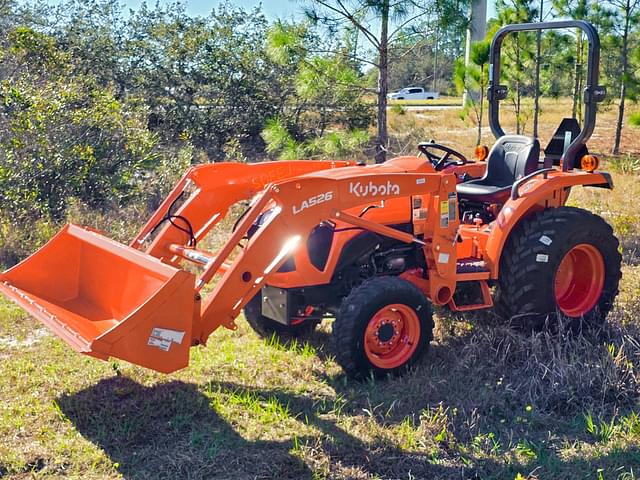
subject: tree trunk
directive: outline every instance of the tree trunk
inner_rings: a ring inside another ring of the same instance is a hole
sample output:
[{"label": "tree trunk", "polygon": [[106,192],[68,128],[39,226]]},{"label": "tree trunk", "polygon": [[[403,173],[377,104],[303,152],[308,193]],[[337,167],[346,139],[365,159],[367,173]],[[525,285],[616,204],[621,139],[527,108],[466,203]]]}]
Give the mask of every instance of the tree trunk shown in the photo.
[{"label": "tree trunk", "polygon": [[625,108],[626,86],[626,79],[628,67],[628,39],[630,24],[630,1],[627,0],[625,11],[625,22],[623,34],[623,40],[621,56],[622,69],[621,76],[620,99],[618,109],[618,114],[616,122],[616,126],[614,144],[612,150],[612,155],[618,155],[620,150],[621,135]]},{"label": "tree trunk", "polygon": [[484,92],[485,88],[484,79],[484,72],[485,64],[481,65],[480,98],[480,104],[478,122],[478,127],[477,140],[476,145],[481,145],[482,135],[483,111]]},{"label": "tree trunk", "polygon": [[388,34],[389,12],[389,0],[384,2],[382,9],[379,54],[378,96],[377,138],[375,158],[375,163],[381,163],[385,162],[388,142],[387,119],[387,103],[388,81]]},{"label": "tree trunk", "polygon": [[518,135],[522,134],[521,129],[521,88],[520,81],[521,77],[520,48],[519,39],[517,36],[516,41],[516,71],[517,75],[516,80],[516,103],[515,107],[516,133]]},{"label": "tree trunk", "polygon": [[[538,137],[539,102],[540,92],[540,81],[541,47],[542,30],[538,30],[536,33],[536,55],[535,78],[534,107],[533,132],[533,137]],[[543,22],[544,18],[543,14],[544,4],[544,0],[540,0],[539,22]]]},{"label": "tree trunk", "polygon": [[574,69],[574,89],[573,94],[572,115],[572,119],[577,117],[578,102],[580,101],[579,96],[581,73],[582,41],[582,33],[579,31],[577,34],[576,43],[576,55]]},{"label": "tree trunk", "polygon": [[437,26],[435,30],[434,53],[434,59],[432,85],[432,91],[436,92],[437,90],[437,71],[438,63],[437,65],[438,55],[438,31]]}]

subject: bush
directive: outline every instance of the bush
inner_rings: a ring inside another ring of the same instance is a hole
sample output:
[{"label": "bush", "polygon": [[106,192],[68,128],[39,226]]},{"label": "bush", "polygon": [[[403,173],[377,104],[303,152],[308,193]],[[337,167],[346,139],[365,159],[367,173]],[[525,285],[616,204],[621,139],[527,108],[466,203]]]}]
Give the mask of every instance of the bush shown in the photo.
[{"label": "bush", "polygon": [[4,99],[4,112],[0,134],[0,202],[2,208],[20,216],[36,214],[60,219],[65,215],[67,197],[75,197],[94,208],[103,209],[113,204],[120,204],[136,194],[135,187],[137,179],[158,162],[155,136],[145,129],[143,114],[116,100],[109,92],[96,89],[87,81],[55,79],[37,86],[21,80],[9,86],[6,82],[0,86],[0,98]]},{"label": "bush", "polygon": [[56,232],[62,225],[47,218],[32,220],[27,228],[25,225],[15,221],[13,215],[9,212],[0,210],[0,269],[4,269],[14,265],[32,253],[47,242]]},{"label": "bush", "polygon": [[393,104],[391,107],[391,112],[392,112],[397,115],[405,115],[406,113],[406,109],[400,104]]},{"label": "bush", "polygon": [[160,153],[156,136],[146,129],[146,109],[116,98],[111,89],[97,86],[92,75],[71,75],[71,63],[68,55],[58,50],[51,38],[23,27],[15,30],[9,37],[9,44],[1,57],[0,68],[12,65],[14,74],[0,84],[0,209],[21,220],[47,218],[59,221],[65,216],[68,198],[76,198],[90,207],[105,210],[111,207],[124,204],[139,193],[137,187],[159,162]]}]

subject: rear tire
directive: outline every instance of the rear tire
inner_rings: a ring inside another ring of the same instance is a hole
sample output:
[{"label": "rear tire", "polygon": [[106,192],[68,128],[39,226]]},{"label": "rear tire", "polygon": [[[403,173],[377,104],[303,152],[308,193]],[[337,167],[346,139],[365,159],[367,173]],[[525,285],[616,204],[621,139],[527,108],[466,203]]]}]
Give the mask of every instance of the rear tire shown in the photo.
[{"label": "rear tire", "polygon": [[243,312],[248,323],[255,332],[260,336],[264,338],[269,338],[275,335],[284,339],[308,336],[312,334],[319,322],[316,320],[306,320],[299,324],[286,326],[282,324],[262,315],[262,299],[259,291],[245,306]]},{"label": "rear tire", "polygon": [[511,321],[512,325],[525,330],[540,330],[547,323],[552,328],[557,328],[559,320],[564,320],[571,329],[601,326],[613,305],[621,276],[621,256],[618,250],[619,243],[610,226],[600,217],[582,209],[571,207],[560,207],[545,210],[524,221],[512,234],[502,255],[496,303],[496,309],[499,315]]},{"label": "rear tire", "polygon": [[372,373],[377,376],[402,373],[424,354],[432,337],[433,324],[431,307],[425,296],[413,284],[397,277],[388,276],[370,279],[353,289],[349,295],[343,300],[333,326],[332,336],[337,361],[348,375],[354,377],[365,377]]}]

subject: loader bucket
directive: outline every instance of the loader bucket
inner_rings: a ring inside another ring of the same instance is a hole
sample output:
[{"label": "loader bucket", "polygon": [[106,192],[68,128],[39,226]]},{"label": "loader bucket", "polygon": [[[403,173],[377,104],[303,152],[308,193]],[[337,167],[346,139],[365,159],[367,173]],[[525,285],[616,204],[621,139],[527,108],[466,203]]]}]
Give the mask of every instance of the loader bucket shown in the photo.
[{"label": "loader bucket", "polygon": [[105,360],[113,356],[154,370],[168,373],[187,366],[188,360],[194,309],[195,279],[193,274],[165,264],[150,256],[111,240],[95,232],[71,224],[66,226],[41,249],[14,267],[0,274],[0,291],[42,322],[76,351]]}]

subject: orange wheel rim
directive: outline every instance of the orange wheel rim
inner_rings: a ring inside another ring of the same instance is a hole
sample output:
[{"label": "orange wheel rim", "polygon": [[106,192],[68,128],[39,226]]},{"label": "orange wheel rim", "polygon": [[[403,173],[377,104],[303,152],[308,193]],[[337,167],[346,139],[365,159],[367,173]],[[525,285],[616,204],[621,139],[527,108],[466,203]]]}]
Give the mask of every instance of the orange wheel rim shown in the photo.
[{"label": "orange wheel rim", "polygon": [[578,244],[566,253],[559,266],[555,276],[554,287],[556,302],[562,313],[570,317],[579,317],[591,311],[600,298],[604,287],[605,273],[605,266],[603,258],[597,248],[589,244]]},{"label": "orange wheel rim", "polygon": [[364,337],[364,349],[369,362],[379,368],[390,369],[402,366],[409,360],[417,348],[421,333],[420,322],[415,310],[405,304],[391,304],[380,309],[371,319],[367,325]]}]

